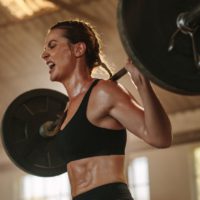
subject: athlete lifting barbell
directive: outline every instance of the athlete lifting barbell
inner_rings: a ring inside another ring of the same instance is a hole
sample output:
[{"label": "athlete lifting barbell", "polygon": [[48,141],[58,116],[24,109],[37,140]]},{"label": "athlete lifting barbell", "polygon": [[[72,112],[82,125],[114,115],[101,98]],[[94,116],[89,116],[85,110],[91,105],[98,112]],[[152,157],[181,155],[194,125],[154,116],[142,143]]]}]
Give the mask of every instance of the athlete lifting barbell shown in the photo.
[{"label": "athlete lifting barbell", "polygon": [[[133,29],[128,30],[122,27],[135,22],[126,19],[129,19],[139,1],[121,1],[119,7],[121,32],[125,31],[122,39],[126,45],[127,52],[138,66],[139,70],[129,60],[122,70],[108,80],[93,79],[90,74],[95,66],[103,66],[110,73],[109,69],[101,62],[99,41],[92,26],[85,22],[76,20],[60,22],[50,28],[45,40],[44,50],[42,56],[49,68],[50,77],[51,81],[57,81],[63,84],[69,97],[55,91],[43,89],[31,91],[18,97],[8,109],[5,115],[3,128],[4,132],[3,137],[6,148],[10,156],[19,167],[32,174],[43,176],[53,176],[67,171],[69,176],[73,199],[77,200],[92,199],[132,199],[126,183],[124,172],[124,153],[126,142],[126,129],[142,139],[147,143],[159,148],[169,147],[171,143],[171,127],[170,122],[163,108],[155,94],[146,76],[150,78],[154,77],[160,69],[144,70],[141,60],[147,55],[145,51],[140,54],[139,42],[134,38],[127,43],[124,39],[130,40],[130,35],[134,34]],[[138,90],[143,104],[144,109],[115,81],[124,74],[127,69]],[[173,85],[173,81],[169,80],[164,87],[173,91],[189,93],[199,93],[199,87],[189,89],[183,85]],[[162,85],[166,78],[162,74],[154,80]],[[9,123],[13,124],[19,136],[14,136]],[[138,51],[133,53],[131,49],[135,41]],[[151,59],[146,59],[146,64],[153,65]],[[141,10],[145,12],[149,4],[145,4]],[[199,82],[199,76],[195,75],[195,83]],[[14,149],[20,149],[18,154]],[[142,69],[144,73],[140,74]]]}]

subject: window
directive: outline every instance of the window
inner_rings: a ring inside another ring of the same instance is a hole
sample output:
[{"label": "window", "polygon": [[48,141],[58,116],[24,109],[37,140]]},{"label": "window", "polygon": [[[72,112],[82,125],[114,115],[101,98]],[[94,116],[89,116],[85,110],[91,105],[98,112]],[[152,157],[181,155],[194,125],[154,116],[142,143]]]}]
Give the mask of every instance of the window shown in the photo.
[{"label": "window", "polygon": [[194,152],[194,157],[195,173],[195,177],[196,193],[196,199],[199,200],[200,200],[200,147],[199,147],[195,149]]},{"label": "window", "polygon": [[138,157],[131,161],[128,168],[128,178],[129,188],[133,197],[134,197],[134,200],[150,200],[149,181],[148,165],[148,161],[146,157]]},{"label": "window", "polygon": [[67,174],[66,173],[55,177],[45,178],[47,177],[40,177],[29,175],[25,176],[22,180],[22,195],[21,199],[24,200],[71,200],[70,185],[69,183]]}]

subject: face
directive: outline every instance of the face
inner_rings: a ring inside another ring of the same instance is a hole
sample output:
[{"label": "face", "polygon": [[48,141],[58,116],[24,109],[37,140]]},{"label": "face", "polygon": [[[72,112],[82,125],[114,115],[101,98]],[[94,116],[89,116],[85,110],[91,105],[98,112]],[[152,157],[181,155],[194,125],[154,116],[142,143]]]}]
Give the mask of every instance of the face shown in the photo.
[{"label": "face", "polygon": [[63,31],[65,30],[59,29],[54,29],[50,31],[49,32],[46,37],[44,46],[44,50],[41,57],[45,60],[46,63],[49,68],[50,78],[52,81],[56,81],[63,82],[70,74],[73,70],[74,63],[75,59],[75,57],[73,53],[73,44],[71,44],[63,35]]}]

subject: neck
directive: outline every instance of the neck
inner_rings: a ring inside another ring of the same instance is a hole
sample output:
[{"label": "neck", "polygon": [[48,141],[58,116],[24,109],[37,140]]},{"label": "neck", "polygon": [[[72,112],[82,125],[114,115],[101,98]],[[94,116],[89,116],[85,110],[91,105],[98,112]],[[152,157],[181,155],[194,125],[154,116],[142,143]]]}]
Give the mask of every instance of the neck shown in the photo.
[{"label": "neck", "polygon": [[62,83],[64,86],[67,92],[69,100],[71,100],[80,94],[86,92],[88,88],[92,80],[93,80],[90,74],[89,68],[88,67],[83,59],[78,59],[74,67],[74,69],[70,75],[68,76],[70,77],[66,77],[66,79],[62,81]]},{"label": "neck", "polygon": [[71,100],[80,94],[86,92],[88,88],[92,80],[93,80],[91,76],[89,75],[87,76],[77,76],[79,77],[74,76],[70,79],[66,80],[63,84],[67,92],[69,100]]}]

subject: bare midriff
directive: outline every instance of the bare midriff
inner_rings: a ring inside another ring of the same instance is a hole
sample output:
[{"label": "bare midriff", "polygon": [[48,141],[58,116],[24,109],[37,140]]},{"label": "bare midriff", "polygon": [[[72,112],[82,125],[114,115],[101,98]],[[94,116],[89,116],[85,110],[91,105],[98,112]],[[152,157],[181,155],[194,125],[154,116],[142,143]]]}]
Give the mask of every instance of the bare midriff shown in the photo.
[{"label": "bare midriff", "polygon": [[98,156],[86,158],[80,160],[72,161],[67,165],[67,169],[70,182],[71,186],[71,192],[73,197],[97,187],[101,186],[102,185],[117,182],[122,182],[126,183],[126,181],[124,171],[124,155],[110,155],[106,156]]}]

